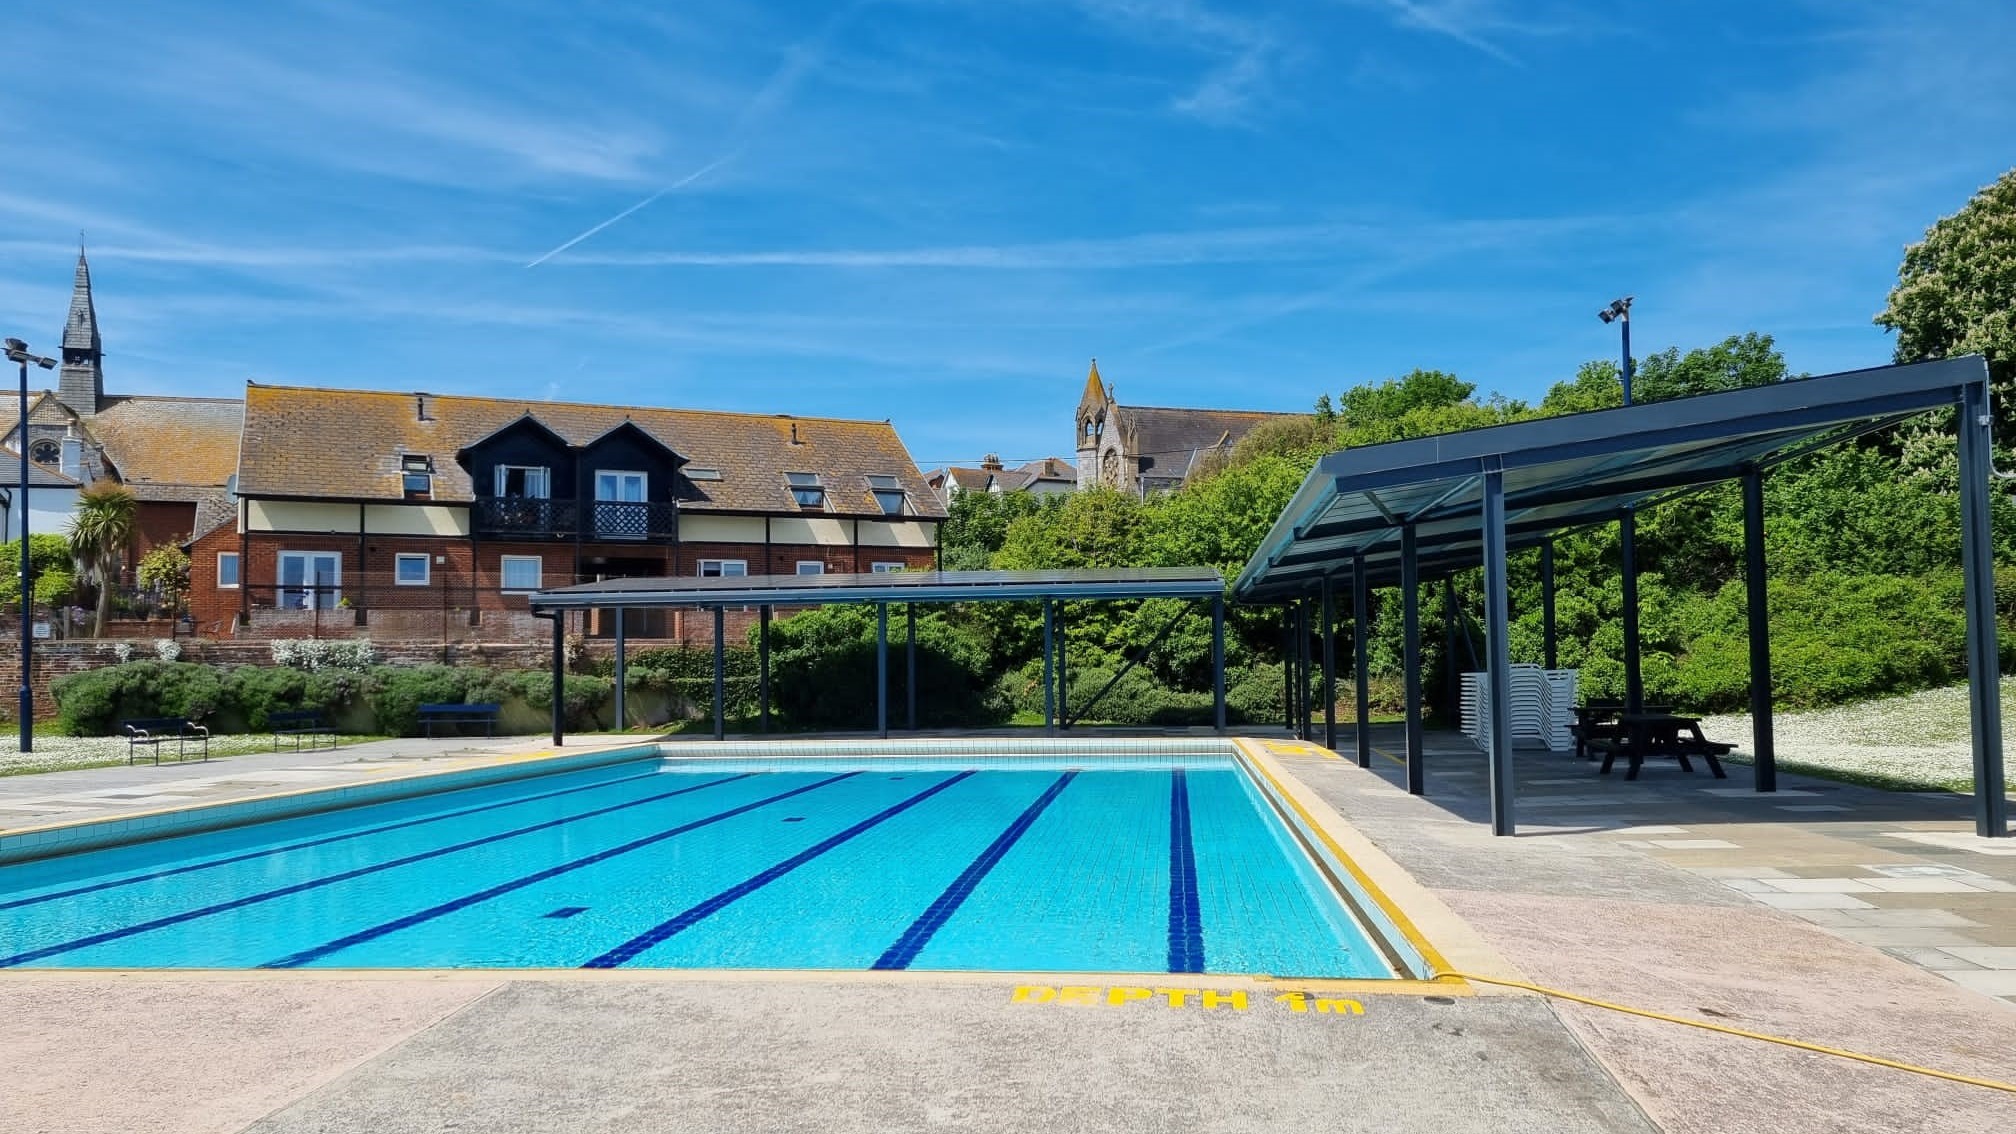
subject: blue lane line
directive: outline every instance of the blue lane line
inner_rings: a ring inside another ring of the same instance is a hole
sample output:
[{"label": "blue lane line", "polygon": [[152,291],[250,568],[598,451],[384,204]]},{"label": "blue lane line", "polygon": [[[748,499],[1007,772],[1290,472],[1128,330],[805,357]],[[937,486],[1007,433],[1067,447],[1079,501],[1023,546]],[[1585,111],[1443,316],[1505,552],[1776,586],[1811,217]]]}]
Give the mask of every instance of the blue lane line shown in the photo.
[{"label": "blue lane line", "polygon": [[953,915],[981,882],[1079,773],[1075,768],[1065,772],[991,843],[871,967],[880,970],[906,969],[932,937]]},{"label": "blue lane line", "polygon": [[237,863],[421,825],[535,801],[607,787],[661,774],[655,770],[649,772],[472,807],[291,843],[217,859],[185,865],[0,903],[0,912],[40,903]]},{"label": "blue lane line", "polygon": [[250,895],[44,947],[0,959],[0,968],[10,967],[83,948],[237,909],[390,869],[677,796],[749,777],[751,773],[744,773],[471,840]]},{"label": "blue lane line", "polygon": [[939,782],[923,791],[847,828],[682,912],[584,964],[582,968],[612,968],[621,966],[641,953],[700,922],[714,913],[851,839],[976,774],[975,770],[967,770]]},{"label": "blue lane line", "polygon": [[1170,883],[1168,940],[1169,948],[1168,971],[1175,973],[1203,973],[1205,959],[1188,790],[1185,772],[1180,768],[1173,771],[1171,797]]},{"label": "blue lane line", "polygon": [[295,968],[346,949],[490,900],[500,896],[666,840],[829,785],[861,773],[847,772],[711,815],[509,881],[409,914],[260,966],[266,969]]}]

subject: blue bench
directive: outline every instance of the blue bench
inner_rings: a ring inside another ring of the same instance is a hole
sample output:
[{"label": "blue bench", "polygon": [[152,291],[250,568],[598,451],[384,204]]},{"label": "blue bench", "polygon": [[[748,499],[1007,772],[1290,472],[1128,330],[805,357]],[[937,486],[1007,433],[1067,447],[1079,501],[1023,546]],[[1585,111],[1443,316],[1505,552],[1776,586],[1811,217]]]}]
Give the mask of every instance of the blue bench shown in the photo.
[{"label": "blue bench", "polygon": [[336,747],[335,729],[326,725],[320,712],[313,710],[290,710],[267,713],[268,725],[273,735],[273,750],[279,752],[281,737],[291,737],[294,742],[294,750],[300,751],[305,739],[311,747],[319,747],[322,739],[326,737],[330,748]]},{"label": "blue bench", "polygon": [[122,721],[122,730],[129,743],[129,767],[134,761],[139,747],[145,746],[151,748],[155,765],[160,762],[160,747],[163,742],[174,741],[177,745],[177,761],[185,760],[189,743],[200,741],[201,759],[207,763],[210,732],[207,728],[186,718],[164,717],[160,718],[141,718]]},{"label": "blue bench", "polygon": [[494,703],[461,703],[421,704],[418,709],[418,718],[425,736],[434,737],[436,726],[447,725],[458,730],[464,726],[482,724],[485,737],[492,736],[501,711],[501,705]]}]

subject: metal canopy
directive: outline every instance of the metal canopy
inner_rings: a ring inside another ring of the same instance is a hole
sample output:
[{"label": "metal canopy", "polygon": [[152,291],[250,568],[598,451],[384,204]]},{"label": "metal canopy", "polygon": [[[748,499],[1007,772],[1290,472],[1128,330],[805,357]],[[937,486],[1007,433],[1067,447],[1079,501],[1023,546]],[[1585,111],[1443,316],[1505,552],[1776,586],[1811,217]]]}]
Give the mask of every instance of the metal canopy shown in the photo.
[{"label": "metal canopy", "polygon": [[667,577],[614,579],[537,592],[529,598],[532,609],[539,612],[620,607],[806,606],[835,604],[1174,598],[1206,598],[1223,595],[1224,579],[1215,568],[1086,569],[1027,571],[988,570],[726,577]]},{"label": "metal canopy", "polygon": [[1795,457],[1957,402],[1964,385],[1986,381],[1986,364],[1980,357],[1876,368],[1344,450],[1322,458],[1235,582],[1234,596],[1243,601],[1280,601],[1314,593],[1324,577],[1348,569],[1360,554],[1371,586],[1391,586],[1401,581],[1401,529],[1413,526],[1421,573],[1430,575],[1482,565],[1481,521],[1486,473],[1502,471],[1508,547],[1530,547],[1563,532],[1615,520],[1628,508],[1641,507]]}]

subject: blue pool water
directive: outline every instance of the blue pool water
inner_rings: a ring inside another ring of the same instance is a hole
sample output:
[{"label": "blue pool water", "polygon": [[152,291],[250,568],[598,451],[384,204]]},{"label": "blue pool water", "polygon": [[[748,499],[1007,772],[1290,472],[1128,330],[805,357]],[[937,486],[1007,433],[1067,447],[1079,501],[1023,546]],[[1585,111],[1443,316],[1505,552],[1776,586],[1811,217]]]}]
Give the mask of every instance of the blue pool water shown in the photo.
[{"label": "blue pool water", "polygon": [[667,967],[1264,973],[1287,976],[1393,976],[1379,952],[1230,758],[774,761],[648,760],[0,867],[0,967],[405,968],[462,967]]}]

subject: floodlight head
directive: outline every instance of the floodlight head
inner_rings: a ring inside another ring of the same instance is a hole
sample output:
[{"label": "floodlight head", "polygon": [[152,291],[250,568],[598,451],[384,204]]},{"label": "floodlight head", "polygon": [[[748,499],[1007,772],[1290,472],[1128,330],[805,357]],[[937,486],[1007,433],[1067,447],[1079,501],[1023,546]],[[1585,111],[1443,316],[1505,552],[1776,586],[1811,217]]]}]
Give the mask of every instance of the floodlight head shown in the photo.
[{"label": "floodlight head", "polygon": [[1628,320],[1629,311],[1634,297],[1626,296],[1614,301],[1598,313],[1598,316],[1606,325],[1620,318]]},{"label": "floodlight head", "polygon": [[45,370],[55,368],[55,359],[29,354],[26,342],[17,338],[8,337],[4,341],[4,352],[7,360],[25,365],[31,363]]}]

